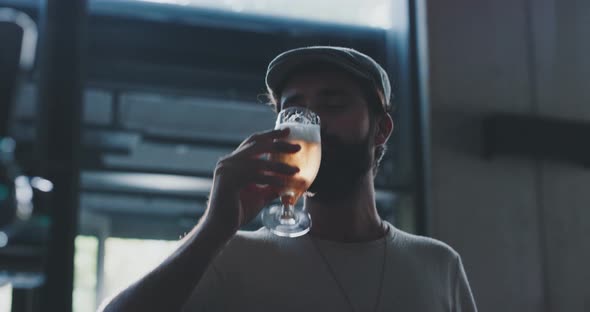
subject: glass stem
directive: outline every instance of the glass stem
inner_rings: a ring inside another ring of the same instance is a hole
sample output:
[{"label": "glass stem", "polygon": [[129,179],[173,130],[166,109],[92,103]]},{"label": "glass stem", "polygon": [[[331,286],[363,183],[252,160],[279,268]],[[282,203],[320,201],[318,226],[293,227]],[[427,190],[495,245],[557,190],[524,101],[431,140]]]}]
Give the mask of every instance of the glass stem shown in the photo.
[{"label": "glass stem", "polygon": [[291,202],[291,197],[289,196],[286,196],[282,197],[282,207],[281,212],[279,217],[280,219],[280,223],[283,224],[287,224],[291,225],[296,223],[294,210],[294,206]]},{"label": "glass stem", "polygon": [[294,218],[293,207],[293,205],[283,205],[283,209],[281,214],[281,218],[284,219],[290,219]]}]

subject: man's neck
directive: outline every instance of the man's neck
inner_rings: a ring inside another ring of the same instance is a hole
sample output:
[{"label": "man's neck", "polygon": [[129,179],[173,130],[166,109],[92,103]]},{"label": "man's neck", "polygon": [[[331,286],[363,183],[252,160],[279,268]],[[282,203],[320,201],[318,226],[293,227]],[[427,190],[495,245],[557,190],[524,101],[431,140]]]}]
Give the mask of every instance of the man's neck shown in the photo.
[{"label": "man's neck", "polygon": [[375,202],[375,196],[372,173],[370,172],[362,180],[358,187],[352,192],[343,192],[334,196],[328,197],[324,196],[310,197],[306,198],[305,202],[306,208],[311,215],[312,221],[312,227],[309,234],[315,238],[341,242],[362,242],[374,240],[381,238],[387,230],[377,212]]}]

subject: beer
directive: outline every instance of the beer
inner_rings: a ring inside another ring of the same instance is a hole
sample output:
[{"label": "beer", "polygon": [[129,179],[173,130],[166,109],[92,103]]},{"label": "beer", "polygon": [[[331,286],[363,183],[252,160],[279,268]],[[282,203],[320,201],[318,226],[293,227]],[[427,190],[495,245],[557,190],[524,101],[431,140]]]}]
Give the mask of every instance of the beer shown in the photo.
[{"label": "beer", "polygon": [[277,124],[276,129],[290,128],[290,135],[284,140],[292,144],[297,144],[302,147],[298,152],[290,154],[286,153],[277,153],[271,155],[271,160],[280,162],[297,167],[301,170],[293,176],[285,177],[285,186],[281,192],[281,201],[286,205],[294,205],[302,194],[307,191],[317,174],[319,169],[321,158],[320,126],[312,124],[288,123]]},{"label": "beer", "polygon": [[300,145],[300,150],[295,153],[271,153],[269,159],[300,168],[299,172],[293,175],[278,175],[285,183],[279,193],[282,204],[270,206],[262,212],[261,218],[264,225],[274,234],[285,237],[297,237],[303,235],[311,229],[311,217],[304,207],[295,205],[300,196],[304,194],[313,182],[319,170],[321,160],[320,117],[312,111],[304,107],[288,107],[278,113],[275,129],[289,128],[290,132],[288,137],[280,140]]}]

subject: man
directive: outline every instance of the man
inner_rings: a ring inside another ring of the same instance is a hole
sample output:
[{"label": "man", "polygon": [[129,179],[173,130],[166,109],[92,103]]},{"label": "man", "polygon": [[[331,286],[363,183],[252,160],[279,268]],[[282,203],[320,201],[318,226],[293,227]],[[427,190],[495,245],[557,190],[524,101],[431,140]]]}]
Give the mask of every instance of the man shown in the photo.
[{"label": "man", "polygon": [[277,111],[290,106],[304,106],[314,111],[321,117],[322,137],[322,160],[319,172],[310,189],[314,196],[305,198],[304,204],[311,214],[313,225],[308,235],[296,238],[282,238],[274,235],[264,228],[254,232],[242,232],[237,229],[257,215],[268,202],[277,197],[283,175],[294,175],[300,169],[260,158],[265,153],[296,153],[301,147],[277,140],[288,136],[288,131],[268,131],[256,134],[247,139],[231,154],[220,160],[215,170],[208,209],[201,221],[185,238],[180,248],[157,268],[113,299],[105,311],[408,311],[477,311],[460,258],[454,250],[439,241],[404,233],[379,217],[376,210],[373,180],[386,143],[393,129],[393,122],[389,114],[391,88],[386,72],[370,57],[351,49],[336,47],[308,47],[288,51],[275,58],[269,65],[266,81],[271,100]]}]

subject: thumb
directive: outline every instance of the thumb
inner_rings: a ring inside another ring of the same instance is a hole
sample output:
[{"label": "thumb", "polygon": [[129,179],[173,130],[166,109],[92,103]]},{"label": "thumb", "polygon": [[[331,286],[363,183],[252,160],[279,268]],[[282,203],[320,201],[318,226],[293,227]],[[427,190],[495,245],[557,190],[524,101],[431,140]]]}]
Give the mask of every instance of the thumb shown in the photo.
[{"label": "thumb", "polygon": [[259,188],[260,195],[265,204],[279,197],[280,190],[278,188],[270,186],[267,186],[260,189]]},{"label": "thumb", "polygon": [[258,202],[262,205],[266,204],[279,196],[279,189],[268,185],[264,185],[250,184],[244,188],[242,194],[253,199]]},{"label": "thumb", "polygon": [[256,216],[264,206],[266,206],[269,202],[278,197],[279,192],[280,191],[276,189],[269,186],[264,186],[252,184],[253,185],[249,185],[242,190],[242,198],[244,218],[243,222],[248,222]]}]

